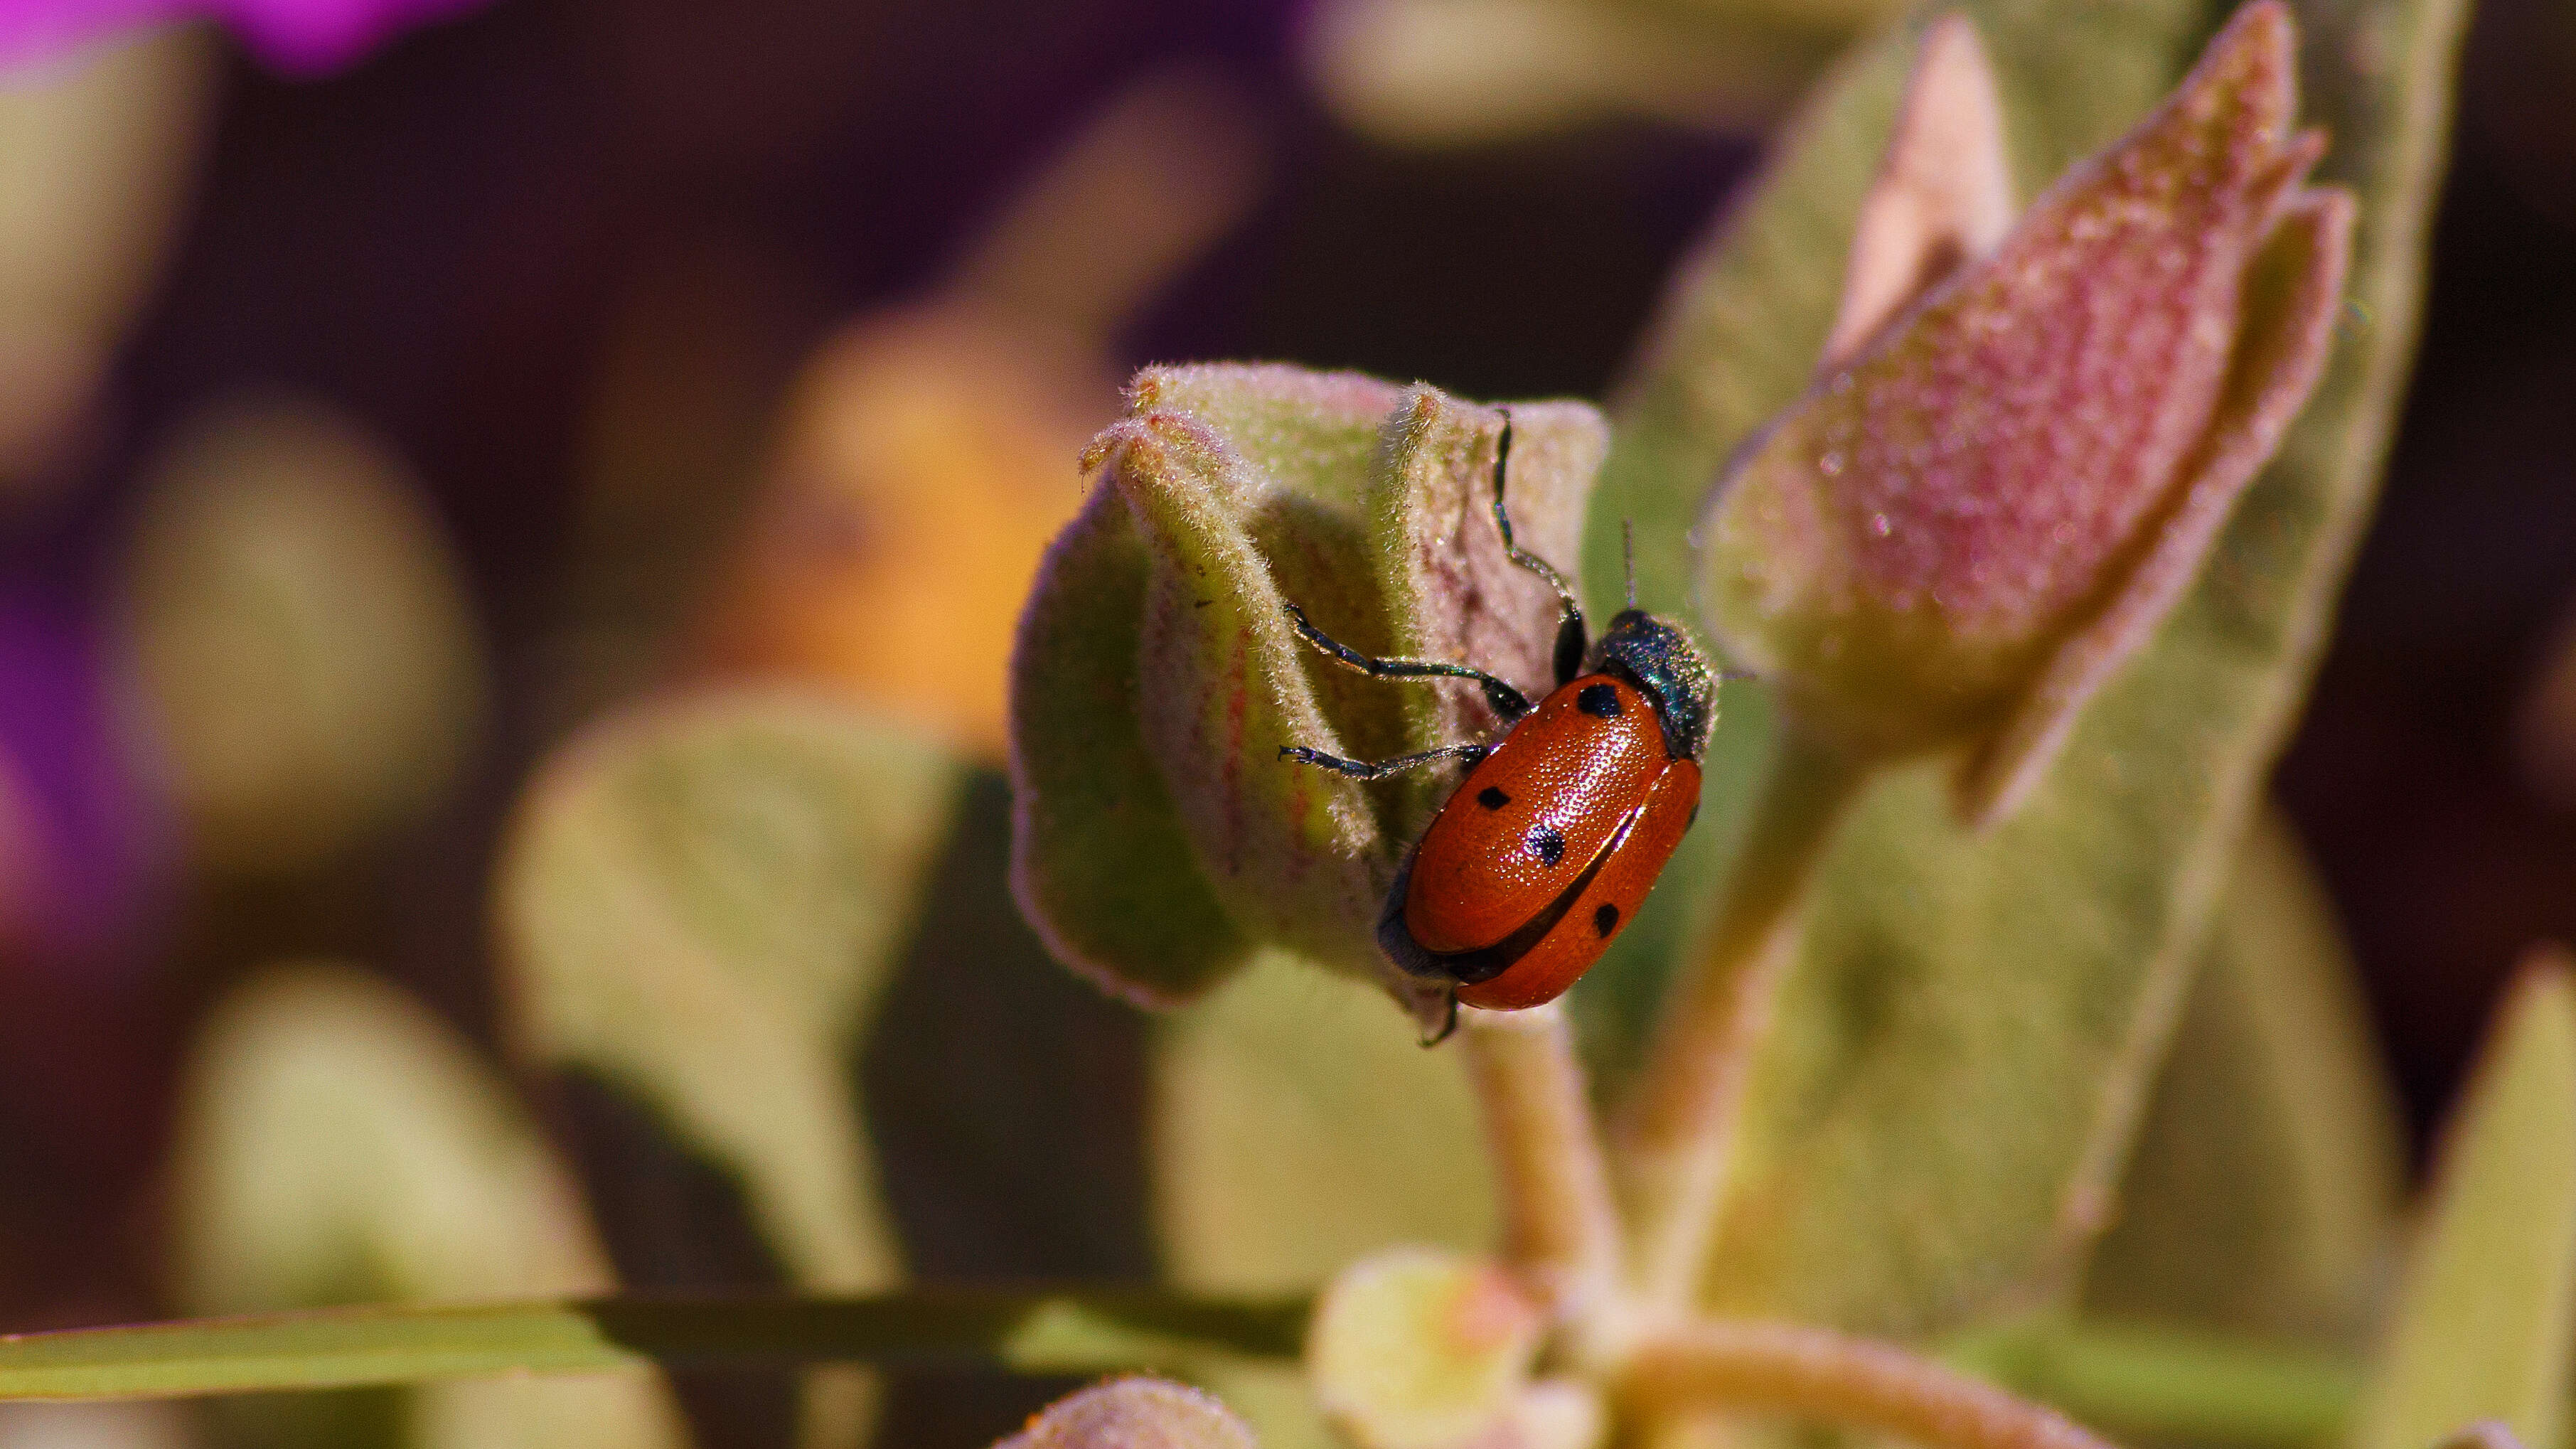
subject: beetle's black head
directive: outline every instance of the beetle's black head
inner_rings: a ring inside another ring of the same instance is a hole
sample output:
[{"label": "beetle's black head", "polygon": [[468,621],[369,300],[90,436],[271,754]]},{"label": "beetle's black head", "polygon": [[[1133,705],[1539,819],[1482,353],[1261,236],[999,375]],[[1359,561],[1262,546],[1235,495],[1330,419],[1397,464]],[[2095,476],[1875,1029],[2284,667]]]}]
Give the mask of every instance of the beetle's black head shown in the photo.
[{"label": "beetle's black head", "polygon": [[1697,761],[1703,756],[1714,717],[1714,698],[1718,677],[1682,628],[1632,607],[1618,614],[1590,651],[1588,670],[1613,672],[1624,676],[1651,700],[1663,730],[1669,756]]}]

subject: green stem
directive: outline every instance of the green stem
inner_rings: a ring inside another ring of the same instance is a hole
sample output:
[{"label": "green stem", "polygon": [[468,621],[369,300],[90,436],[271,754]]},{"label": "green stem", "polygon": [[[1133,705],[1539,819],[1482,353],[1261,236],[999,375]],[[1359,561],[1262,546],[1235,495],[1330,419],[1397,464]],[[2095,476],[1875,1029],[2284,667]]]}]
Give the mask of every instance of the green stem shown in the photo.
[{"label": "green stem", "polygon": [[1517,1011],[1462,1010],[1462,1034],[1504,1206],[1507,1257],[1549,1300],[1560,1319],[1579,1319],[1606,1309],[1619,1292],[1623,1247],[1588,1091],[1563,1010],[1558,1003]]},{"label": "green stem", "polygon": [[1036,1374],[1088,1375],[1122,1370],[1177,1371],[1216,1359],[1297,1358],[1310,1305],[1303,1300],[1190,1300],[1159,1293],[1081,1290],[1026,1292],[926,1289],[859,1297],[625,1297],[464,1306],[375,1306],[0,1337],[0,1400],[124,1398],[350,1387],[513,1373],[593,1372],[661,1365],[866,1363],[897,1367],[982,1367]]},{"label": "green stem", "polygon": [[1799,924],[1824,847],[1867,771],[1786,721],[1725,901],[1702,954],[1675,986],[1614,1137],[1614,1162],[1637,1235],[1632,1275],[1647,1303],[1676,1314],[1693,1303],[1712,1247],[1754,1054],[1768,1033],[1779,985],[1796,953]]},{"label": "green stem", "polygon": [[2289,1449],[2337,1440],[2362,1386],[2362,1370],[2348,1359],[2245,1336],[2147,1325],[2079,1321],[2035,1323],[1983,1333],[1956,1343],[1942,1357],[2102,1429],[2132,1439],[2246,1446],[2250,1449]]}]

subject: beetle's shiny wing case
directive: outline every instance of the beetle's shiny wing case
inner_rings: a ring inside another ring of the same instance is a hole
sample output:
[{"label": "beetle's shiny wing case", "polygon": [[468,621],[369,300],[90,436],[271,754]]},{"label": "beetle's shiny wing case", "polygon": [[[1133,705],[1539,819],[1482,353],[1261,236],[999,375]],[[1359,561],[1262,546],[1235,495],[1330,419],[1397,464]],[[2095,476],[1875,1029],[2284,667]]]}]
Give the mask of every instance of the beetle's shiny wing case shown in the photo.
[{"label": "beetle's shiny wing case", "polygon": [[1670,761],[1652,784],[1644,803],[1629,813],[1566,903],[1561,897],[1542,908],[1557,917],[1520,956],[1494,978],[1460,987],[1457,998],[1463,1004],[1494,1009],[1520,1009],[1556,998],[1597,961],[1652,888],[1695,816],[1703,775],[1694,761]]},{"label": "beetle's shiny wing case", "polygon": [[1574,680],[1546,698],[1470,773],[1424,834],[1413,860],[1403,918],[1415,942],[1427,952],[1446,954],[1490,947],[1528,924],[1572,888],[1634,817],[1670,765],[1660,727],[1645,696],[1623,680],[1598,674]]}]

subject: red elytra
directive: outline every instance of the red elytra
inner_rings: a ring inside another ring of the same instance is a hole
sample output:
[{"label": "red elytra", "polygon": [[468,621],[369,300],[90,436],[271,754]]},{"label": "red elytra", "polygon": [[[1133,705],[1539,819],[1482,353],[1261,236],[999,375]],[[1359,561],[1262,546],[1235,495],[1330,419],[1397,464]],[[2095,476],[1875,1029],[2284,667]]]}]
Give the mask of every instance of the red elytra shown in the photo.
[{"label": "red elytra", "polygon": [[1661,724],[1645,694],[1613,675],[1579,677],[1551,694],[1471,771],[1418,844],[1404,897],[1403,924],[1414,943],[1434,958],[1492,951],[1502,964],[1498,975],[1458,985],[1460,1003],[1494,1009],[1523,1009],[1558,997],[1599,958],[1649,892],[1695,814],[1702,781],[1696,761],[1669,757]]},{"label": "red elytra", "polygon": [[1381,948],[1405,973],[1449,985],[1451,1004],[1515,1010],[1551,1002],[1590,968],[1632,917],[1695,817],[1717,678],[1680,627],[1635,607],[1632,566],[1629,604],[1587,648],[1584,616],[1569,584],[1547,563],[1516,547],[1503,496],[1512,427],[1505,412],[1494,471],[1493,517],[1508,557],[1548,582],[1560,598],[1554,690],[1535,706],[1516,686],[1464,664],[1367,657],[1323,634],[1294,603],[1287,610],[1301,637],[1339,663],[1381,679],[1470,679],[1504,724],[1499,741],[1447,745],[1386,761],[1359,762],[1300,746],[1281,746],[1280,755],[1365,780],[1461,758],[1473,767],[1416,843],[1390,893],[1377,933]]}]

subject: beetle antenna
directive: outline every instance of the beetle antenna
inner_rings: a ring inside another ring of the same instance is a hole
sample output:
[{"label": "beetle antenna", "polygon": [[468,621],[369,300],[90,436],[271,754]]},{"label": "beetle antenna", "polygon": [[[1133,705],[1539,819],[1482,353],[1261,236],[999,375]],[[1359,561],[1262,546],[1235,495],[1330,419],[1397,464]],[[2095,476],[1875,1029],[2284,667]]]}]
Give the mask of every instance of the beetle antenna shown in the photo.
[{"label": "beetle antenna", "polygon": [[1633,611],[1637,606],[1636,576],[1634,563],[1633,530],[1633,520],[1622,518],[1623,559],[1625,582],[1625,604],[1627,609]]}]

